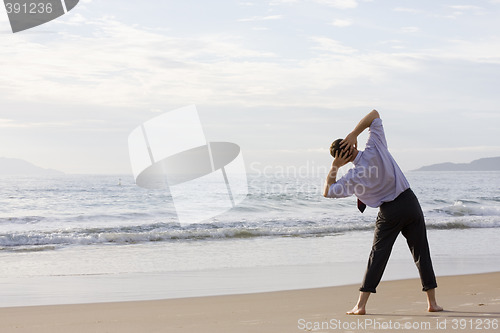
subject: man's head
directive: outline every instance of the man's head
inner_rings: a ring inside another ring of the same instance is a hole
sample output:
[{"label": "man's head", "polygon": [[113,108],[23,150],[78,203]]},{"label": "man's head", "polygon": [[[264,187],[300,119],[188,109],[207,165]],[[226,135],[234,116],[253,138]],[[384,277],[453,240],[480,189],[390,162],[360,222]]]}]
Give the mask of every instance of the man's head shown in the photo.
[{"label": "man's head", "polygon": [[341,138],[338,139],[334,141],[333,142],[330,147],[330,152],[331,156],[335,158],[337,151],[340,155],[344,153],[345,153],[347,149],[346,148],[348,147],[341,147],[340,144],[343,139]]},{"label": "man's head", "polygon": [[345,155],[349,162],[353,161],[356,155],[355,153],[357,152],[355,148],[349,149],[347,145],[343,147],[341,147],[341,142],[344,140],[340,138],[336,140],[331,144],[330,149],[330,153],[334,158]]}]

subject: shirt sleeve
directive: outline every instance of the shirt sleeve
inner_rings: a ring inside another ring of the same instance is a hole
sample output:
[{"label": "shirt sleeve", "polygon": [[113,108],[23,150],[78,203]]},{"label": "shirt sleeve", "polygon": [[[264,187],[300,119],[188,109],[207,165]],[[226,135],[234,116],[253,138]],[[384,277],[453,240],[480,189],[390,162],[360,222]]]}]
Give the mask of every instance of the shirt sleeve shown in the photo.
[{"label": "shirt sleeve", "polygon": [[355,177],[354,169],[350,169],[347,174],[342,177],[335,183],[330,186],[328,194],[328,198],[342,198],[352,196],[355,192],[355,187],[356,183],[354,179]]},{"label": "shirt sleeve", "polygon": [[387,143],[383,126],[381,118],[377,118],[372,121],[372,122],[369,128],[369,137],[366,146],[367,149],[382,145],[383,147],[387,148]]}]

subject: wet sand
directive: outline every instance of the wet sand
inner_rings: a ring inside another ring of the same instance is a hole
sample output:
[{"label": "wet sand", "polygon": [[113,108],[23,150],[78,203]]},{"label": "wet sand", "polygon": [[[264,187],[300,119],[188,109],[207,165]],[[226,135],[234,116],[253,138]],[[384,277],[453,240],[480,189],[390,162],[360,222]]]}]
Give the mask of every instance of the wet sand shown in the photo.
[{"label": "wet sand", "polygon": [[265,332],[280,333],[308,331],[319,332],[384,332],[392,330],[442,332],[500,332],[500,272],[471,275],[438,277],[437,299],[446,311],[438,313],[426,313],[426,300],[418,279],[381,282],[377,293],[370,296],[366,316],[349,316],[344,313],[351,309],[358,296],[358,285],[236,295],[202,297],[149,301],[0,308],[0,332],[33,332],[42,333],[71,332],[75,333],[102,332],[204,332],[208,333],[223,332]]}]

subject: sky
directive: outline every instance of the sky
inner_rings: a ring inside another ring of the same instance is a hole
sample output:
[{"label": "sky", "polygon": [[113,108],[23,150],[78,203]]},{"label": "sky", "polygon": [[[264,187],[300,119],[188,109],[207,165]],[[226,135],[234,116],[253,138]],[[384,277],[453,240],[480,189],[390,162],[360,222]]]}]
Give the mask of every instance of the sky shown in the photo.
[{"label": "sky", "polygon": [[[207,138],[211,141],[227,141],[239,144],[249,171],[276,170],[289,166],[304,167],[311,173],[331,165],[328,147],[334,139],[347,135],[364,115],[374,108],[381,113],[390,150],[403,170],[412,170],[425,165],[444,162],[467,162],[484,157],[500,156],[500,19],[500,0],[298,0],[234,1],[82,0],[75,8],[62,17],[41,26],[15,34],[11,32],[6,12],[0,7],[0,157],[21,158],[42,167],[80,174],[131,174],[127,142],[129,133],[142,123],[163,113],[188,105],[196,104]],[[361,150],[366,140],[365,132],[358,140]]]}]

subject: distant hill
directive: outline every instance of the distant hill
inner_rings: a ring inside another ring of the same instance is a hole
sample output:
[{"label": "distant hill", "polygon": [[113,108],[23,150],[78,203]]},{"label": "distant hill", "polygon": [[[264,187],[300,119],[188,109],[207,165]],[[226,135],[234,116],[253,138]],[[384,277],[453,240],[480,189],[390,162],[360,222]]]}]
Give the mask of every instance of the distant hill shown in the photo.
[{"label": "distant hill", "polygon": [[425,166],[413,171],[500,171],[500,157],[492,157],[490,158],[484,158],[472,161],[471,163],[444,163]]},{"label": "distant hill", "polygon": [[9,158],[0,157],[0,176],[5,175],[26,175],[41,176],[60,175],[64,174],[63,172],[51,169],[47,169],[39,167],[31,163],[24,160],[19,159]]}]

